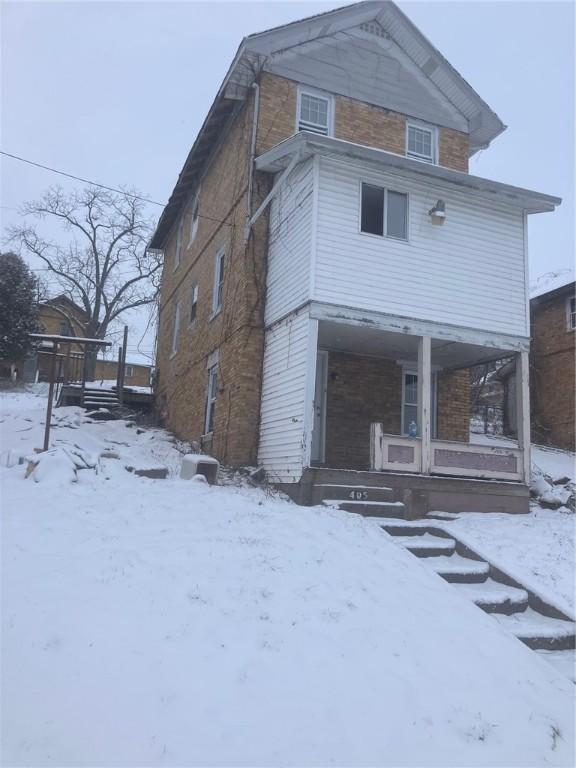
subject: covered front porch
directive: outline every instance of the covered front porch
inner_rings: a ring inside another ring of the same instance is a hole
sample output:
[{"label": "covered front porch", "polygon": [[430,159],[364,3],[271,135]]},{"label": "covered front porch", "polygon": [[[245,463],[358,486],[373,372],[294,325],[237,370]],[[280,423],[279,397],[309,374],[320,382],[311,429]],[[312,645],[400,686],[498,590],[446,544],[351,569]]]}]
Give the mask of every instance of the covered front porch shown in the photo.
[{"label": "covered front porch", "polygon": [[[458,494],[460,507],[466,487],[489,495],[494,491],[524,499],[510,511],[527,511],[530,452],[528,374],[528,351],[521,341],[487,333],[461,333],[444,329],[436,335],[412,333],[413,328],[393,330],[369,327],[364,323],[326,317],[317,322],[316,364],[310,456],[304,479],[338,477],[333,472],[341,470],[340,481],[345,485],[353,483],[352,471],[368,486],[378,482],[398,487],[397,498],[410,489],[447,488]],[[517,436],[505,446],[483,444],[470,430],[470,391],[471,371],[478,365],[508,358],[514,361],[518,385],[516,389]],[[476,508],[473,501],[464,505]]]}]

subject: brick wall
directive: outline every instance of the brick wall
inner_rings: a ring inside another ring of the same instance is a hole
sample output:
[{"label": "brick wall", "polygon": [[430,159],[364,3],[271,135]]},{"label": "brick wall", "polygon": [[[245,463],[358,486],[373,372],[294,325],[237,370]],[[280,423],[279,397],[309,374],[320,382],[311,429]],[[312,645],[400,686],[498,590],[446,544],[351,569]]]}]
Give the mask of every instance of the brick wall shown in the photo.
[{"label": "brick wall", "polygon": [[462,442],[469,442],[470,402],[470,372],[468,368],[456,371],[446,372],[439,371],[437,375],[437,438],[443,440],[450,440]]},{"label": "brick wall", "polygon": [[546,299],[531,302],[531,314],[532,336],[530,358],[530,385],[532,429],[534,441],[556,446],[572,451],[576,449],[575,418],[576,377],[575,373],[576,359],[576,331],[569,330],[566,304],[569,296],[574,295],[573,291],[566,291]]},{"label": "brick wall", "polygon": [[[334,132],[336,138],[374,147],[399,154],[405,154],[406,130],[406,116],[372,105],[335,94],[335,109]],[[296,127],[297,82],[264,72],[261,81],[261,100],[258,136],[258,154],[263,152],[294,134]],[[469,140],[466,134],[451,129],[440,127],[439,132],[439,163],[445,167],[467,172]]]}]

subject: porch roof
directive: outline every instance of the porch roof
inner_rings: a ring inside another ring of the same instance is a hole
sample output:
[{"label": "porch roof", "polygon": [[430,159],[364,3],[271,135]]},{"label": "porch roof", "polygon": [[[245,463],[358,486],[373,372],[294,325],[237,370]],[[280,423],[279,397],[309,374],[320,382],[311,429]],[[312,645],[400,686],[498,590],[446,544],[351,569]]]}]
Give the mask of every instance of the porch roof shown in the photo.
[{"label": "porch roof", "polygon": [[445,182],[468,189],[472,192],[486,198],[495,199],[512,206],[520,208],[529,213],[551,212],[562,202],[561,198],[483,178],[459,171],[427,163],[401,155],[335,138],[302,131],[276,145],[256,159],[256,170],[276,173],[284,169],[296,153],[303,159],[319,154],[365,162],[408,174]]}]

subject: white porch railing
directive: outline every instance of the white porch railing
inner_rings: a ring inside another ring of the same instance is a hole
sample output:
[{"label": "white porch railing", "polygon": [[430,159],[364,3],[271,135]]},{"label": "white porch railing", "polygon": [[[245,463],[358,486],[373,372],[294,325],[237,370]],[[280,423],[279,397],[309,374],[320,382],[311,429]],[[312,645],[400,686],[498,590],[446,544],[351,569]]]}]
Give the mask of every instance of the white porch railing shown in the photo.
[{"label": "white porch railing", "polygon": [[[487,479],[523,480],[523,453],[521,449],[515,448],[486,446],[439,440],[431,440],[430,446],[431,452],[430,473],[435,474]],[[371,467],[375,470],[382,470],[418,473],[422,471],[422,446],[420,438],[415,438],[384,434],[382,423],[372,423],[371,428]]]}]

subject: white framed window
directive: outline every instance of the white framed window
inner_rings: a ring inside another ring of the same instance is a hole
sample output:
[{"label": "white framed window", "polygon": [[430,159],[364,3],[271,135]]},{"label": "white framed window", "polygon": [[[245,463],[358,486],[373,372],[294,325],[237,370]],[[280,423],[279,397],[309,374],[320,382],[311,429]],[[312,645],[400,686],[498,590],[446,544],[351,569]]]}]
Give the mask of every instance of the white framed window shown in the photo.
[{"label": "white framed window", "polygon": [[308,131],[323,135],[333,135],[333,96],[307,88],[301,87],[298,89],[297,120],[296,131]]},{"label": "white framed window", "polygon": [[[418,423],[418,374],[415,369],[407,368],[403,368],[402,377],[402,400],[401,431],[403,435],[410,435],[411,430],[410,426],[413,422],[416,426],[416,434],[420,436],[420,426]],[[431,434],[432,438],[436,438],[437,434],[437,376],[433,372],[432,380]]]},{"label": "white framed window", "polygon": [[576,297],[569,297],[567,301],[567,312],[568,330],[576,330]]},{"label": "white framed window", "polygon": [[388,189],[378,186],[362,182],[361,186],[360,217],[360,231],[363,233],[394,238],[404,240],[408,240],[408,194]]},{"label": "white framed window", "polygon": [[175,250],[174,257],[174,270],[176,270],[180,264],[181,258],[182,245],[183,233],[184,217],[181,215],[178,225],[177,229]]},{"label": "white framed window", "polygon": [[191,297],[189,319],[189,325],[193,324],[197,316],[198,294],[199,294],[198,283],[193,283],[191,291]]},{"label": "white framed window", "polygon": [[171,356],[174,356],[178,350],[178,346],[180,329],[180,302],[178,301],[175,306],[174,320],[173,327],[172,343],[171,348]]},{"label": "white framed window", "polygon": [[220,311],[222,305],[224,281],[225,259],[225,253],[224,249],[221,249],[216,253],[214,280],[212,311],[213,316]]},{"label": "white framed window", "polygon": [[432,126],[428,126],[421,124],[408,122],[406,128],[406,156],[431,163],[437,163],[437,129]]},{"label": "white framed window", "polygon": [[129,378],[133,377],[134,373],[134,369],[132,365],[126,365],[125,368],[125,375],[128,379]]},{"label": "white framed window", "polygon": [[191,215],[190,219],[189,240],[189,245],[192,244],[195,239],[198,230],[200,214],[199,213],[200,202],[199,199],[199,192],[197,192],[193,201]]},{"label": "white framed window", "polygon": [[206,403],[205,430],[205,434],[211,434],[214,430],[215,414],[218,384],[218,361],[208,368],[207,398]]}]

